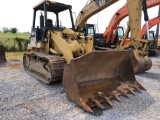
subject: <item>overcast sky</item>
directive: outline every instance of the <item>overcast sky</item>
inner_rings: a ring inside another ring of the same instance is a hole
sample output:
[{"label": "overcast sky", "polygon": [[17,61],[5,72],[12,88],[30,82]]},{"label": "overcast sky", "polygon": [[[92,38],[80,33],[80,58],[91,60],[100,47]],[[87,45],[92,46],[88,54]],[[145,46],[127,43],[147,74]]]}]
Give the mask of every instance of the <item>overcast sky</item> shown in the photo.
[{"label": "overcast sky", "polygon": [[[0,13],[0,28],[5,27],[11,28],[12,27],[17,27],[20,32],[30,32],[31,30],[33,15],[33,6],[42,1],[40,0],[1,0]],[[98,24],[99,28],[99,32],[104,32],[108,24],[114,13],[126,3],[126,0],[121,0],[116,3],[102,11],[99,14]],[[57,0],[55,1],[59,2],[72,5],[72,11],[76,13],[77,16],[79,12],[83,7],[86,4],[87,0]],[[149,17],[150,19],[156,17],[158,14],[158,6],[148,9]],[[97,24],[98,13],[88,20],[88,23]],[[125,26],[128,20],[127,18],[122,21],[121,22],[120,26]],[[60,18],[63,21],[62,24],[67,22],[66,19],[66,18],[70,16],[64,16]],[[144,24],[143,15],[142,17],[142,24]],[[156,28],[151,28],[154,29]]]}]

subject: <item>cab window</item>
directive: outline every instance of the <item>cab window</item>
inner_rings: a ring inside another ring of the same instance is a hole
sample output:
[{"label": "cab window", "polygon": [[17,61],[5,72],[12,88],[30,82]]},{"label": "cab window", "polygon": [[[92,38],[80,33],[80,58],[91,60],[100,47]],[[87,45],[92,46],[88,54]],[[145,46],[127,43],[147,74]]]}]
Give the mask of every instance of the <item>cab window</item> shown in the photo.
[{"label": "cab window", "polygon": [[123,28],[118,28],[118,37],[123,37],[124,35],[124,33]]},{"label": "cab window", "polygon": [[93,35],[94,33],[94,28],[92,27],[88,27],[88,35]]},{"label": "cab window", "polygon": [[152,41],[154,38],[154,37],[153,33],[149,33],[149,36]]}]

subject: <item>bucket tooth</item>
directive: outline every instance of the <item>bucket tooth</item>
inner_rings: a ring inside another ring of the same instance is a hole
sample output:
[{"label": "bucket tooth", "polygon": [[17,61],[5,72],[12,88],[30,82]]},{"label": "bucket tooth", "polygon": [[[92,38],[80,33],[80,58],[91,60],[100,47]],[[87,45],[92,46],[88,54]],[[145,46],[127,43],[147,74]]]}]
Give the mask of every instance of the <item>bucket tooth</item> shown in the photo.
[{"label": "bucket tooth", "polygon": [[104,109],[104,107],[98,100],[90,98],[89,100],[93,102],[96,106],[97,107],[101,109]]},{"label": "bucket tooth", "polygon": [[128,94],[123,90],[119,90],[120,93],[124,96],[128,98],[129,98]]},{"label": "bucket tooth", "polygon": [[132,90],[128,88],[125,90],[127,90],[132,94],[136,96],[135,92]]},{"label": "bucket tooth", "polygon": [[122,102],[122,101],[118,95],[117,93],[113,93],[112,96],[113,94],[113,98],[117,100],[118,102]]},{"label": "bucket tooth", "polygon": [[81,106],[81,107],[88,112],[93,113],[94,112],[87,104],[83,106]]},{"label": "bucket tooth", "polygon": [[146,89],[145,87],[141,85],[141,83],[137,81],[137,83],[143,90],[147,90]]},{"label": "bucket tooth", "polygon": [[105,99],[106,103],[108,103],[112,108],[114,105],[113,101],[112,103],[111,100],[102,92],[98,92],[98,94],[101,98]]},{"label": "bucket tooth", "polygon": [[94,112],[81,98],[80,101],[80,106],[85,110],[88,112],[93,113]]},{"label": "bucket tooth", "polygon": [[137,87],[139,86],[133,86],[135,85],[131,86],[132,87],[137,90],[141,93],[143,92]]}]

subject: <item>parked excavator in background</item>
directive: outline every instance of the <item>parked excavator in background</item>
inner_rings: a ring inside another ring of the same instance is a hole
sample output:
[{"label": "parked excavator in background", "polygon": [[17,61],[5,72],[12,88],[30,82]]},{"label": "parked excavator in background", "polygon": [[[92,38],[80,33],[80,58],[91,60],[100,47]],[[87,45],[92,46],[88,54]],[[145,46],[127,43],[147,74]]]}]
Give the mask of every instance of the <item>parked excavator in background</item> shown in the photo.
[{"label": "parked excavator in background", "polygon": [[[62,80],[65,92],[70,100],[76,103],[80,106],[85,110],[91,113],[94,113],[93,107],[97,107],[104,110],[104,106],[100,103],[106,102],[111,106],[115,105],[111,101],[114,97],[114,99],[121,102],[120,96],[122,95],[128,97],[128,93],[135,95],[135,91],[140,91],[145,89],[135,78],[130,56],[134,53],[129,50],[114,50],[108,51],[94,50],[93,43],[93,38],[90,36],[84,36],[84,33],[81,32],[81,29],[88,18],[100,11],[108,7],[119,0],[93,0],[82,9],[81,14],[78,18],[78,20],[75,28],[72,13],[72,6],[57,2],[48,0],[44,0],[33,8],[34,12],[33,19],[33,25],[31,33],[30,41],[28,45],[28,52],[25,53],[23,57],[23,63],[24,69],[37,78],[45,83],[50,84]],[[62,21],[59,20],[61,12],[68,10],[70,14],[71,28],[67,28],[62,26]],[[36,15],[37,11],[41,11],[40,20],[40,26],[35,27]],[[55,12],[55,24],[52,23],[53,19],[49,19],[48,15],[52,13],[53,15]],[[134,0],[137,4],[140,4],[139,0]],[[86,14],[86,10],[88,11]]]},{"label": "parked excavator in background", "polygon": [[[149,20],[149,29],[150,29],[154,26],[160,23],[160,16],[159,16],[157,17],[156,17],[152,19]],[[142,38],[145,34],[146,36],[146,24],[144,24],[141,30],[140,37]],[[159,44],[159,46],[160,46],[160,45]]]},{"label": "parked excavator in background", "polygon": [[[100,46],[105,46],[113,48],[117,47],[118,44],[119,46],[121,39],[122,39],[124,34],[124,30],[122,26],[119,26],[120,22],[127,16],[128,16],[128,12],[127,8],[128,9],[126,5],[125,5],[117,11],[113,16],[111,20],[104,33],[103,32],[103,36],[105,36],[107,42],[105,42],[104,41],[104,39],[99,39],[102,41],[103,41],[103,42],[104,43],[106,44],[102,44]],[[147,4],[147,8],[150,8],[156,6],[160,4],[160,0],[154,0],[156,1],[150,0],[146,0]],[[124,45],[128,44],[130,42],[130,38],[127,38],[124,43]],[[97,42],[99,46],[99,44],[100,43],[102,43],[102,42]]]},{"label": "parked excavator in background", "polygon": [[[94,37],[94,48],[97,49],[103,49],[104,46],[105,48],[104,47],[105,51],[107,49],[111,49],[109,48],[115,49],[120,42],[124,35],[124,28],[120,26],[118,28],[117,35],[116,33],[116,38],[115,38],[113,43],[106,43],[106,39],[103,37],[103,33],[98,33],[96,32],[96,28],[95,24],[90,24],[86,23],[83,29],[83,31],[85,35],[85,36],[89,35]],[[125,41],[125,45],[126,44],[131,40],[129,39]],[[114,31],[113,32],[114,34]]]},{"label": "parked excavator in background", "polygon": [[[114,39],[115,40],[118,28],[118,27],[120,23],[124,18],[128,16],[128,7],[126,4],[115,13],[110,21],[110,22],[107,27],[103,35],[106,39],[106,43],[108,44],[109,43],[114,43]],[[147,8],[150,8],[156,6],[160,4],[160,0],[146,0],[147,6]]]},{"label": "parked excavator in background", "polygon": [[[95,43],[94,45],[103,47],[107,47],[116,48],[118,44],[119,46],[120,42],[124,35],[124,28],[121,26],[119,26],[116,34],[114,31],[113,32],[113,36],[117,35],[116,36],[113,43],[109,44],[106,44],[106,43],[105,39],[106,40],[103,36],[103,35],[99,33],[98,35],[99,35],[98,37],[96,32],[95,34],[96,35],[94,36],[98,38],[95,38]],[[158,41],[157,48],[155,48],[156,39],[155,36],[155,32],[153,31],[149,31],[150,41],[152,41],[149,45],[149,51],[148,49],[149,55],[150,56],[158,56],[160,53],[160,51],[158,50],[160,46],[160,38]],[[160,17],[155,17],[157,18],[150,19],[148,23],[149,29],[150,29],[154,26],[160,23]],[[141,30],[140,34],[140,38],[147,39],[146,30],[146,24],[144,24]],[[124,43],[124,45],[127,45],[130,41],[130,37],[127,37]]]},{"label": "parked excavator in background", "polygon": [[[149,31],[150,42],[149,46],[148,55],[151,56],[158,56],[160,53],[159,49],[158,51],[158,45],[156,49],[155,48],[154,49],[156,40],[155,35],[155,31]],[[116,38],[117,40],[117,44],[112,45],[113,47],[111,48],[116,48],[120,43],[123,37],[121,37],[119,36],[119,32],[117,32],[117,34],[118,38]],[[130,37],[127,37],[124,43],[124,45],[126,45],[131,41]],[[140,38],[147,39],[147,35],[145,34]],[[123,27],[120,27],[121,31],[124,30]],[[105,44],[103,45],[101,46],[108,46]],[[158,43],[160,43],[160,40],[158,40]],[[142,43],[140,46],[143,45]],[[150,20],[149,23],[150,25]]]},{"label": "parked excavator in background", "polygon": [[[90,31],[91,33],[88,34],[92,34],[94,33],[95,36],[94,43],[95,46],[106,47],[113,48],[113,49],[117,47],[117,45],[119,45],[122,38],[123,38],[124,34],[124,28],[122,26],[118,26],[118,28],[117,32],[113,31],[112,36],[117,36],[115,37],[114,38],[114,42],[112,43],[108,43],[107,45],[106,40],[105,38],[104,38],[102,33],[96,33],[94,30],[93,33],[92,33],[90,29]],[[152,41],[149,45],[149,51],[148,49],[149,55],[150,56],[158,56],[160,53],[159,48],[160,50],[160,39],[158,39],[157,47],[155,50],[155,43],[156,43],[155,39],[156,41],[155,36],[155,32],[153,31],[149,31],[150,41]],[[157,17],[149,20],[149,24],[148,25],[150,30],[153,26],[154,26],[160,23],[160,17]],[[146,24],[144,24],[141,30],[140,34],[140,38],[142,38],[147,39],[146,30]],[[127,37],[124,43],[124,45],[128,44],[130,41],[130,37]],[[92,27],[90,26],[94,27],[94,24],[92,24],[88,27]]]},{"label": "parked excavator in background", "polygon": [[0,45],[0,65],[6,62],[5,51],[5,47],[2,45]]},{"label": "parked excavator in background", "polygon": [[[160,48],[157,46],[155,47],[156,42],[157,44],[156,40],[157,42],[156,38],[155,31],[149,31],[149,34],[150,40],[154,41],[149,45],[149,49],[148,53],[149,51],[149,56],[155,56],[156,57],[160,55]],[[142,37],[145,38],[146,38],[146,34]],[[160,42],[160,40],[157,41]]]},{"label": "parked excavator in background", "polygon": [[[149,45],[149,55],[152,56],[158,56],[160,53],[160,39],[156,39],[158,40],[156,43],[156,40],[155,31],[151,31],[149,32],[150,38],[150,40],[154,41]],[[149,29],[150,29],[154,26],[160,23],[160,17],[157,17],[149,20],[149,25],[148,23]],[[146,24],[144,24],[141,30],[140,37],[143,38],[147,38],[146,33]],[[156,44],[158,45],[155,45]]]},{"label": "parked excavator in background", "polygon": [[[154,33],[153,31],[149,31],[150,41],[149,48],[148,53],[149,51],[149,56],[158,56],[160,53],[160,52],[157,47],[159,47],[160,45],[160,39],[158,40],[157,38],[158,43],[156,47],[155,46],[156,42],[156,38]],[[121,37],[124,30],[123,27],[118,27],[118,31],[113,34],[114,41],[113,45],[115,45],[114,47],[118,45],[121,40],[122,39],[118,39],[121,38],[123,37]],[[149,29],[156,25],[157,24],[159,24],[160,22],[160,17],[155,17],[157,18],[154,18],[150,20],[149,20],[148,24],[149,23],[148,25]],[[146,26],[146,24],[144,24],[141,30],[140,34],[140,38],[147,39]],[[130,38],[126,38],[125,43],[124,41],[124,45],[126,45],[130,42]],[[115,36],[117,37],[118,36],[120,38],[116,39],[118,38],[115,38]],[[154,4],[157,5],[157,3]],[[157,2],[159,2],[158,0]],[[153,4],[152,5],[153,7]]]}]

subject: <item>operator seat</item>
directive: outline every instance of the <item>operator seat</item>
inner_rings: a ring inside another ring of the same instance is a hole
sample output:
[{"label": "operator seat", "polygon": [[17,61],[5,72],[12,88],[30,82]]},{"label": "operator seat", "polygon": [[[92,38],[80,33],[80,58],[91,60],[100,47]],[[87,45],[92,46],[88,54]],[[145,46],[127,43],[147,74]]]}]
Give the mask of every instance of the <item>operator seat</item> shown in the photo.
[{"label": "operator seat", "polygon": [[49,29],[53,29],[53,23],[51,19],[47,19],[47,28]]}]

